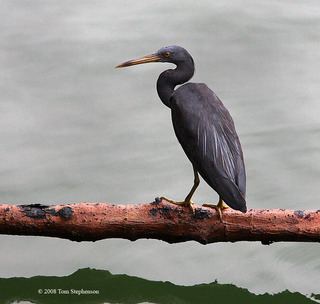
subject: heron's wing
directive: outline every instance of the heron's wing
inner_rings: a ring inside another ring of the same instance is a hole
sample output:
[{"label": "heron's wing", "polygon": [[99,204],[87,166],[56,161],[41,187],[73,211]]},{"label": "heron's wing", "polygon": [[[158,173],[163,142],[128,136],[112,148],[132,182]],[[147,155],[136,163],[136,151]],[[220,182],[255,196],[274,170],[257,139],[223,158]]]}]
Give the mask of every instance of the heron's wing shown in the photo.
[{"label": "heron's wing", "polygon": [[198,84],[190,83],[179,88],[174,94],[172,98],[172,116],[176,134],[188,157],[191,161],[198,168],[200,173],[210,185],[216,189],[219,194],[219,187],[224,184],[228,191],[232,188],[238,188],[232,191],[240,191],[241,195],[245,198],[245,185],[246,181],[244,164],[242,151],[239,139],[235,130],[233,119],[218,97],[204,84]]}]

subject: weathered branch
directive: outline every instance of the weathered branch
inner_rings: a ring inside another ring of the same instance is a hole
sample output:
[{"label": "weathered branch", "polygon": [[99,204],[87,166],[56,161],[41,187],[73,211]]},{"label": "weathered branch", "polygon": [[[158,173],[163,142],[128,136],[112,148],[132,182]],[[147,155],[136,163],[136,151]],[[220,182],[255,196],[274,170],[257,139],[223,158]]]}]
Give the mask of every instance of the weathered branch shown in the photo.
[{"label": "weathered branch", "polygon": [[186,207],[177,206],[164,201],[157,200],[148,204],[118,205],[103,203],[79,203],[75,204],[46,206],[37,204],[29,205],[12,205],[4,204],[0,205],[0,234],[46,236],[64,238],[76,241],[94,241],[109,238],[122,238],[132,240],[143,238],[149,238],[162,240],[171,243],[193,240],[204,244],[224,241],[260,241],[264,244],[281,241],[320,242],[320,210],[314,211],[296,211],[280,209],[250,210],[245,214],[229,209],[223,211],[223,222],[221,222],[215,210],[210,208],[195,205],[193,211]]}]

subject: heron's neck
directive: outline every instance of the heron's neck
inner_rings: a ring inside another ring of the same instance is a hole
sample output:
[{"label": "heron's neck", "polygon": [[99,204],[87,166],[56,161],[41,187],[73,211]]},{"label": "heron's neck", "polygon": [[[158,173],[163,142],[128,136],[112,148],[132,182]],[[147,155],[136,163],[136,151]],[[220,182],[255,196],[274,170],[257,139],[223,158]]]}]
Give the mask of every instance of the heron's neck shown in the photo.
[{"label": "heron's neck", "polygon": [[157,82],[157,91],[160,98],[163,103],[171,109],[170,99],[174,91],[175,86],[182,84],[186,82],[191,79],[194,73],[194,66],[192,58],[187,61],[177,65],[176,69],[170,69],[163,72],[160,75]]}]

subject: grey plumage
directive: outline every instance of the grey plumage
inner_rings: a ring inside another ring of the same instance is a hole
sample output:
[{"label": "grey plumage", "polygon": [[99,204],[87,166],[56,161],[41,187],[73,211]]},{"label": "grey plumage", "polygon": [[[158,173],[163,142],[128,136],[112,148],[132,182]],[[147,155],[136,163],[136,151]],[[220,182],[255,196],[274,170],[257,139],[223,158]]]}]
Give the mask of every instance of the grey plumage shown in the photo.
[{"label": "grey plumage", "polygon": [[182,86],[175,91],[171,98],[172,121],[176,135],[187,156],[196,169],[207,183],[213,188],[230,207],[237,210],[246,211],[246,204],[245,200],[246,188],[246,176],[242,150],[239,139],[235,130],[233,119],[218,97],[204,84],[189,83]]}]

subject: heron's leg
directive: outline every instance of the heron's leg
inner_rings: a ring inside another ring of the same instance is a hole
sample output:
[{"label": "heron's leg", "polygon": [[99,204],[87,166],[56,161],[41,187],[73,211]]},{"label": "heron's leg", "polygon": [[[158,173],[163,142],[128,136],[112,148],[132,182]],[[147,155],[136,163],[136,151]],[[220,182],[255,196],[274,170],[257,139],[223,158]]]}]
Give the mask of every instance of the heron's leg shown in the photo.
[{"label": "heron's leg", "polygon": [[187,203],[188,202],[192,203],[191,199],[195,191],[199,185],[200,183],[200,181],[198,173],[194,167],[193,166],[194,174],[194,183],[189,193],[186,197],[184,201]]},{"label": "heron's leg", "polygon": [[204,204],[201,206],[212,208],[214,208],[217,212],[220,220],[223,224],[222,214],[222,210],[229,208],[228,205],[225,204],[221,197],[219,197],[219,201],[217,205],[211,204]]},{"label": "heron's leg", "polygon": [[200,181],[198,173],[194,167],[193,166],[194,174],[194,183],[189,193],[186,197],[184,201],[176,201],[169,199],[165,197],[161,197],[160,199],[163,199],[173,204],[186,206],[190,206],[190,208],[192,203],[191,199],[195,191],[199,185],[200,183]]}]

